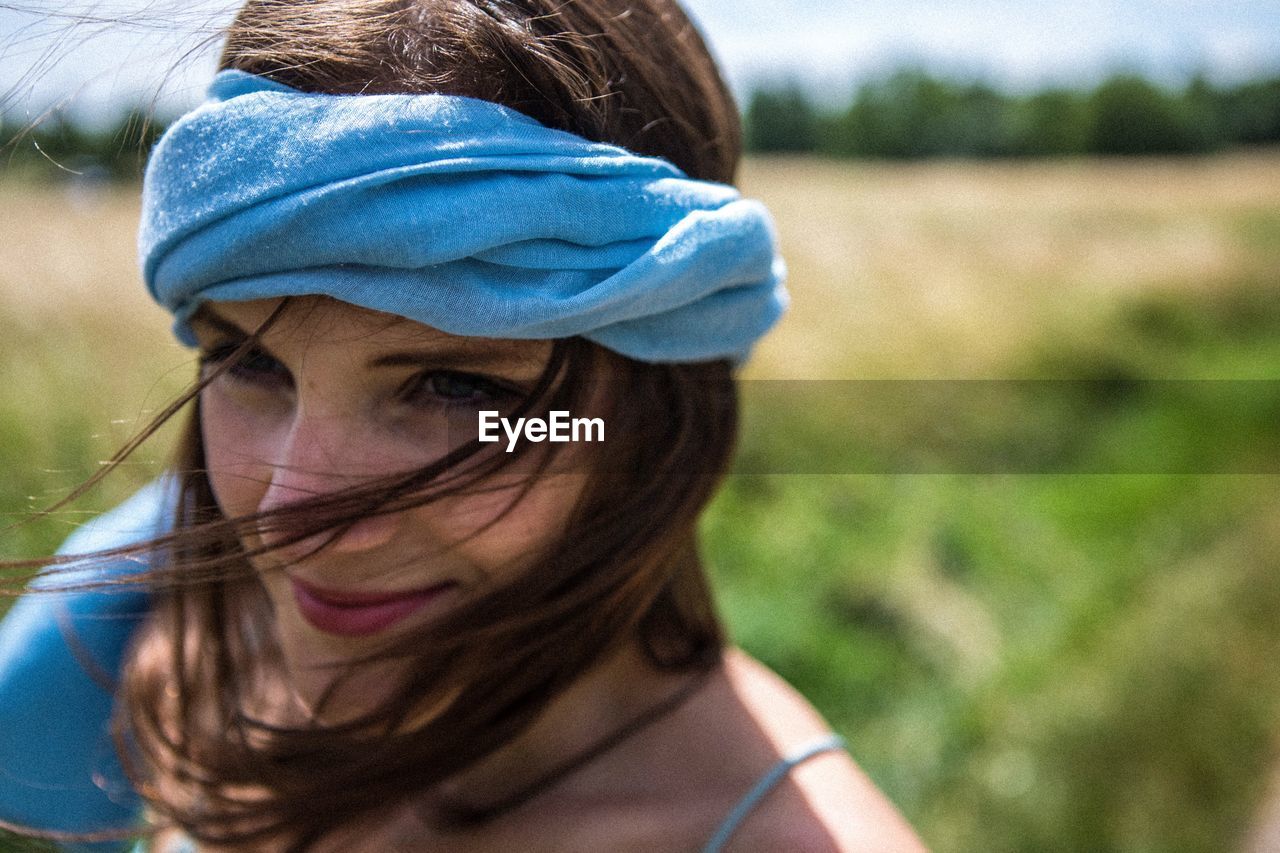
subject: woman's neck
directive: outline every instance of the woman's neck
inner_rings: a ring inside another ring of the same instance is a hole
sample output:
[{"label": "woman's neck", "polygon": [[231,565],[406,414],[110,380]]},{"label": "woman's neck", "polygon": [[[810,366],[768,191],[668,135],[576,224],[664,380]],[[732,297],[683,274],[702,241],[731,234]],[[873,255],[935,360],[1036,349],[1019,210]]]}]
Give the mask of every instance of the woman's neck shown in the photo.
[{"label": "woman's neck", "polygon": [[672,673],[656,669],[633,642],[612,653],[554,698],[529,728],[508,743],[438,786],[432,793],[428,810],[438,814],[469,813],[483,820],[515,808],[552,787],[570,786],[590,775],[590,788],[597,791],[601,775],[609,775],[609,752],[625,740],[643,736],[643,731],[676,711],[701,681],[698,673]]}]

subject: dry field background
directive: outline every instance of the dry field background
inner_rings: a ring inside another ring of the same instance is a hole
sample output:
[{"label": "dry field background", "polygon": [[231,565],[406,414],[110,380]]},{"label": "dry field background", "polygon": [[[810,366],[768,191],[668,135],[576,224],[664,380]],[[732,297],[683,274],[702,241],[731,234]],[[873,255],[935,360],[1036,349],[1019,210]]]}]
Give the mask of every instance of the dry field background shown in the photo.
[{"label": "dry field background", "polygon": [[[708,556],[735,639],[798,684],[849,739],[855,755],[939,851],[1028,850],[1217,851],[1241,846],[1280,743],[1280,564],[1280,492],[1275,475],[979,475],[943,472],[928,475],[732,476],[705,519]],[[745,193],[765,200],[774,213],[791,271],[792,310],[745,371],[748,378],[826,379],[1065,378],[1118,371],[1130,378],[1280,378],[1280,151],[1201,159],[890,165],[754,159],[741,174]],[[170,342],[165,314],[150,304],[134,271],[135,188],[24,185],[0,180],[0,471],[0,518],[11,521],[65,493],[192,377],[193,357]],[[44,554],[84,515],[109,505],[160,470],[164,438],[72,509],[0,534],[0,553],[11,557]],[[1123,403],[1102,434],[1122,450],[1138,428],[1186,413]],[[1265,431],[1280,420],[1280,405],[1268,396],[1255,414]],[[757,422],[793,413],[755,408]],[[1215,426],[1206,421],[1197,437],[1212,442]]]},{"label": "dry field background", "polygon": [[[1275,219],[1280,203],[1280,155],[1267,153],[1192,160],[1077,161],[1008,163],[835,164],[819,161],[751,161],[740,177],[745,193],[765,199],[775,216],[790,269],[794,306],[778,331],[759,348],[751,376],[796,378],[940,378],[1009,377],[1013,362],[1033,341],[1091,327],[1122,299],[1155,292],[1210,294],[1248,279],[1275,277]],[[1266,239],[1272,251],[1258,251]]]}]

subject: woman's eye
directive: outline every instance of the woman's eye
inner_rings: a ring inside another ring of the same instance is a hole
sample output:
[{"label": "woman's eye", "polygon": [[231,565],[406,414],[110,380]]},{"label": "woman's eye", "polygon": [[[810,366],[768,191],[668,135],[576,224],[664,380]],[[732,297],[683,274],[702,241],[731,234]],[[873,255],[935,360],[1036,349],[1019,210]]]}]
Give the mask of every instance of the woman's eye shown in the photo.
[{"label": "woman's eye", "polygon": [[261,349],[251,347],[236,358],[235,354],[240,344],[227,344],[210,350],[202,355],[200,360],[202,368],[212,367],[234,359],[222,375],[240,382],[264,386],[291,385],[292,379],[287,368],[279,361]]},{"label": "woman's eye", "polygon": [[496,402],[510,397],[513,392],[494,381],[478,375],[451,371],[433,371],[416,377],[404,390],[404,399],[416,404],[442,403],[452,405]]}]

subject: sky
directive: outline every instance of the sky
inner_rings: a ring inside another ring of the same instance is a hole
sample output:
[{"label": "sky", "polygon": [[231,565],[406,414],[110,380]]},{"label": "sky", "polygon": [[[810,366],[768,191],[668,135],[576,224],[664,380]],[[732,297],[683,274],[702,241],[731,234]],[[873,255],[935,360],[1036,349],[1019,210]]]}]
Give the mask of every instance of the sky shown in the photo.
[{"label": "sky", "polygon": [[[1175,85],[1199,70],[1224,83],[1280,73],[1280,0],[844,0],[685,0],[720,61],[731,84],[741,97],[757,84],[796,78],[833,103],[847,98],[856,83],[910,63],[968,79],[983,79],[1010,90],[1026,90],[1049,84],[1085,85],[1114,70],[1133,70]],[[0,87],[8,117],[37,114],[49,102],[66,102],[88,114],[109,112],[125,101],[146,102],[158,95],[164,111],[180,110],[196,102],[212,71],[213,49],[198,50],[179,64],[213,29],[228,19],[236,4],[225,0],[31,0],[0,4]],[[73,24],[52,12],[83,15]]]}]

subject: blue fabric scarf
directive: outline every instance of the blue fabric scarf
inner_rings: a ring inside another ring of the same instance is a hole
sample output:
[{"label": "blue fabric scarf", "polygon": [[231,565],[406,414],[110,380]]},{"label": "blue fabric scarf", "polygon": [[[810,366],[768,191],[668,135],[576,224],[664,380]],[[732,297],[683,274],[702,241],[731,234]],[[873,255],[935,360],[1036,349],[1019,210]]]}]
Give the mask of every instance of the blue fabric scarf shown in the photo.
[{"label": "blue fabric scarf", "polygon": [[207,102],[175,123],[155,148],[146,175],[139,245],[145,279],[153,296],[175,315],[177,336],[192,344],[188,320],[201,302],[318,294],[402,316],[457,335],[541,339],[580,335],[639,361],[745,360],[754,342],[778,320],[788,301],[774,231],[766,208],[726,185],[689,179],[671,163],[554,130],[503,106],[464,97],[433,95],[342,96],[309,94],[242,71],[218,73]]}]

